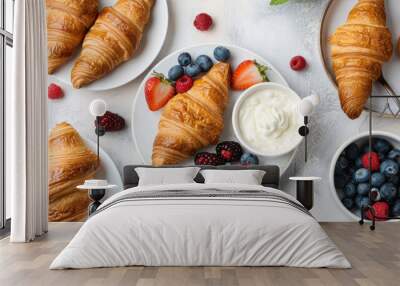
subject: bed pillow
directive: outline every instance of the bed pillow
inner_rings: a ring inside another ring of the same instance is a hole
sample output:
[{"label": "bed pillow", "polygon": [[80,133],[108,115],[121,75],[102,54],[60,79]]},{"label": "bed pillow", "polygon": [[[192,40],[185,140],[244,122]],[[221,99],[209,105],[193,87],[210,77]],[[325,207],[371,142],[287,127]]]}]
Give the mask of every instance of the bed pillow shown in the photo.
[{"label": "bed pillow", "polygon": [[266,172],[261,170],[209,170],[201,170],[201,174],[204,178],[205,184],[220,183],[225,183],[230,184],[232,183],[236,184],[257,185],[262,185],[262,180]]},{"label": "bed pillow", "polygon": [[194,179],[199,172],[200,168],[196,167],[172,168],[153,168],[139,167],[134,169],[137,173],[139,178],[138,186],[142,186],[157,185],[176,184],[195,183]]}]

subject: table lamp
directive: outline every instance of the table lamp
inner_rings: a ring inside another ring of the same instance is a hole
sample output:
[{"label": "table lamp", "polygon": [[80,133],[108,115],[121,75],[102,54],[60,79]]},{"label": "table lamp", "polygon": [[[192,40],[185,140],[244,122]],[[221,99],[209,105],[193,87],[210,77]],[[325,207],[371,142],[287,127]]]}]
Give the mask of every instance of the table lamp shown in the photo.
[{"label": "table lamp", "polygon": [[104,127],[100,125],[100,118],[106,113],[107,107],[106,102],[103,100],[99,99],[95,99],[90,103],[89,108],[90,114],[96,118],[96,127],[95,132],[97,136],[97,155],[98,161],[100,160],[99,155],[99,137],[104,135],[105,133],[105,129]]},{"label": "table lamp", "polygon": [[298,106],[298,111],[300,115],[304,117],[304,125],[300,127],[298,131],[300,135],[304,137],[305,139],[305,162],[307,162],[308,152],[308,150],[307,137],[310,131],[308,125],[309,121],[309,117],[312,113],[315,108],[320,102],[320,98],[317,94],[313,93],[310,96],[303,98],[300,102]]}]

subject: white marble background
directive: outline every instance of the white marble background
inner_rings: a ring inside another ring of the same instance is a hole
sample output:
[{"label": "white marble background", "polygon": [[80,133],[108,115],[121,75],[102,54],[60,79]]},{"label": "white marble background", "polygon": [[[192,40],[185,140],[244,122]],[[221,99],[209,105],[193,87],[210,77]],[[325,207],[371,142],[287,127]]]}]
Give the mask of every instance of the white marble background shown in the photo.
[{"label": "white marble background", "polygon": [[[312,212],[320,221],[345,221],[350,219],[335,202],[329,186],[329,171],[331,160],[336,150],[347,138],[367,129],[368,124],[366,115],[355,121],[350,121],[341,111],[336,91],[326,75],[319,57],[318,48],[319,28],[321,15],[328,0],[298,0],[282,6],[269,6],[268,0],[168,0],[170,17],[169,29],[166,42],[156,62],[175,50],[202,43],[217,42],[238,45],[254,51],[267,59],[285,76],[292,88],[302,96],[307,96],[314,90],[321,96],[322,102],[311,118],[310,157],[308,163],[304,165],[303,153],[299,152],[296,162],[282,180],[282,189],[293,194],[296,186],[287,180],[288,175],[305,175],[319,176],[324,179],[317,183],[315,189],[315,205]],[[49,127],[53,127],[57,122],[68,121],[85,137],[95,140],[92,118],[88,111],[89,102],[97,97],[107,101],[110,110],[123,116],[128,126],[124,131],[108,134],[102,138],[101,146],[112,158],[121,172],[124,165],[141,163],[131,138],[130,123],[132,103],[139,85],[144,75],[122,87],[103,92],[77,91],[51,77],[48,82],[55,82],[61,85],[65,92],[65,99],[49,102]],[[206,12],[213,16],[215,24],[211,32],[201,32],[195,30],[192,24],[194,17],[201,12]],[[308,59],[309,67],[305,72],[296,73],[289,68],[289,60],[299,53]],[[396,131],[393,122],[389,120],[376,120],[376,129]]]}]

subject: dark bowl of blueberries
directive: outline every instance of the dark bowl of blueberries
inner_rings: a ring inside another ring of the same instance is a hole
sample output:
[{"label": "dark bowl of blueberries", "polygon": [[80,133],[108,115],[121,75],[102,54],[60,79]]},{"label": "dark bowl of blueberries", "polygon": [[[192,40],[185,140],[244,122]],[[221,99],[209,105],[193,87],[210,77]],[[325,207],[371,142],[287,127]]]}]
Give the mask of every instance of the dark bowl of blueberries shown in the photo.
[{"label": "dark bowl of blueberries", "polygon": [[[385,220],[400,217],[400,138],[390,133],[384,132],[374,132],[370,145],[368,133],[361,134],[343,144],[336,153],[332,161],[330,173],[330,180],[331,188],[334,192],[334,197],[342,208],[353,220],[360,220],[362,210],[366,210],[366,206],[373,208],[379,220]],[[371,219],[371,212],[365,211],[364,216]]]}]

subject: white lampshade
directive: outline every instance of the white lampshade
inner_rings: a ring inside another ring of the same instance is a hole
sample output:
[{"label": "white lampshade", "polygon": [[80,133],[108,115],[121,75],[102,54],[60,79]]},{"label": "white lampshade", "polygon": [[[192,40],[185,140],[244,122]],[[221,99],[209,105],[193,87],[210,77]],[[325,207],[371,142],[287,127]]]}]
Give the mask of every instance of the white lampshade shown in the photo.
[{"label": "white lampshade", "polygon": [[303,98],[305,99],[302,99],[298,106],[298,111],[303,117],[308,116],[313,112],[314,106],[310,99],[307,98]]},{"label": "white lampshade", "polygon": [[320,104],[320,96],[317,94],[313,92],[312,92],[310,96],[306,98],[309,99],[314,106],[314,107]]},{"label": "white lampshade", "polygon": [[102,116],[106,113],[107,107],[106,103],[104,100],[98,99],[96,99],[92,101],[89,106],[89,110],[91,114],[92,115],[96,117],[98,116]]}]

